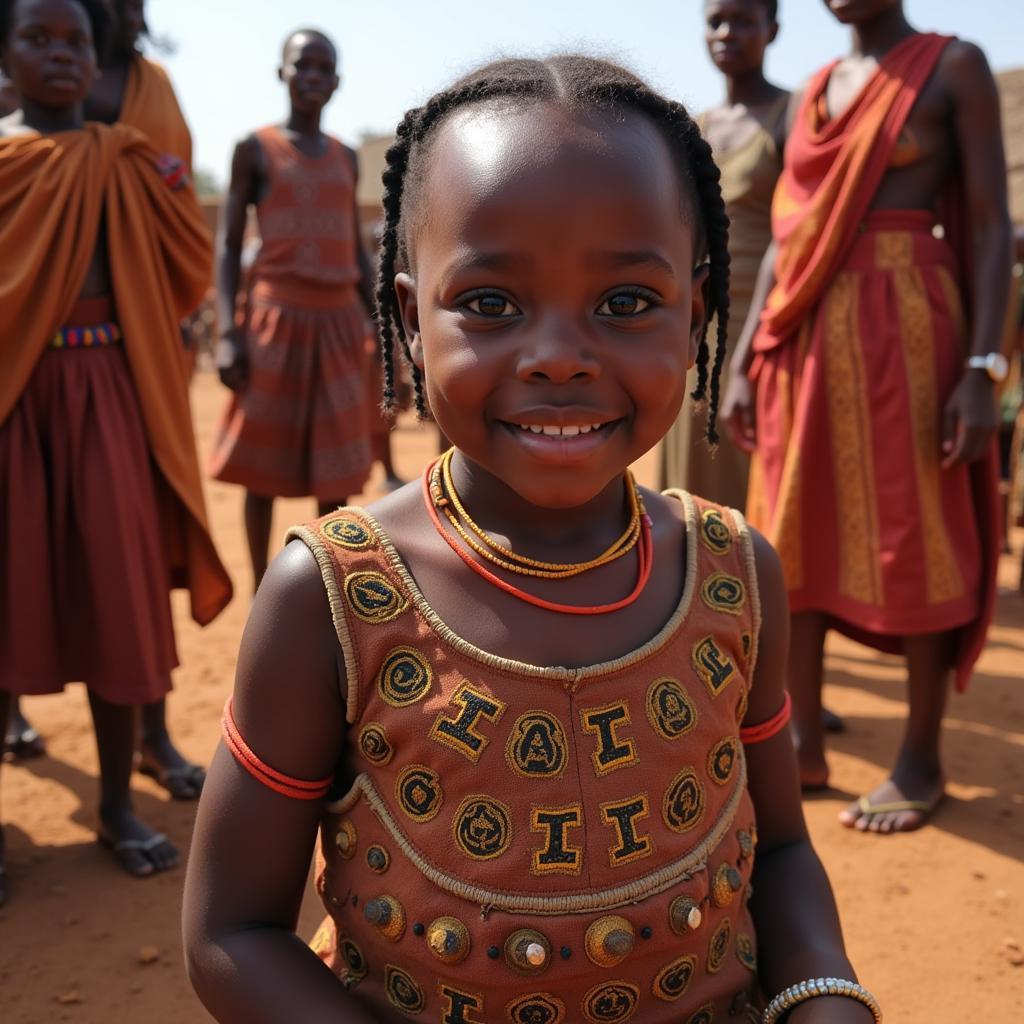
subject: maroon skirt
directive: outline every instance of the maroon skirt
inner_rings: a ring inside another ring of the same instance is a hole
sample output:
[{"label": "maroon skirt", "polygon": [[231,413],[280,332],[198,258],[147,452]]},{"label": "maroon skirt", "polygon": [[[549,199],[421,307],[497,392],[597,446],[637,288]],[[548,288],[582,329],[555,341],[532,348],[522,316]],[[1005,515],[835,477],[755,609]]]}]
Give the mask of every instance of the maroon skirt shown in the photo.
[{"label": "maroon skirt", "polygon": [[[59,692],[67,682],[83,681],[104,700],[121,705],[148,703],[165,695],[171,687],[170,672],[177,664],[169,597],[170,573],[161,542],[154,472],[138,399],[121,344],[49,348],[40,359],[25,390],[0,432],[0,689],[21,695]],[[93,300],[78,306],[68,325],[94,325],[109,318]]]}]

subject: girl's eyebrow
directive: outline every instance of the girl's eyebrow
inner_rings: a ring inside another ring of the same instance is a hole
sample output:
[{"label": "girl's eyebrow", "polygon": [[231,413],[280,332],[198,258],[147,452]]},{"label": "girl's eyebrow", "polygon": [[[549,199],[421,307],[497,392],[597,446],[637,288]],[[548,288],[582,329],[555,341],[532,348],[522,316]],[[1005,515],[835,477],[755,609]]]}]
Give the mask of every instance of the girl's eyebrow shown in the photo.
[{"label": "girl's eyebrow", "polygon": [[593,264],[614,269],[623,268],[646,267],[658,270],[673,278],[676,276],[675,268],[671,261],[659,252],[652,249],[626,250],[596,253],[589,261]]}]

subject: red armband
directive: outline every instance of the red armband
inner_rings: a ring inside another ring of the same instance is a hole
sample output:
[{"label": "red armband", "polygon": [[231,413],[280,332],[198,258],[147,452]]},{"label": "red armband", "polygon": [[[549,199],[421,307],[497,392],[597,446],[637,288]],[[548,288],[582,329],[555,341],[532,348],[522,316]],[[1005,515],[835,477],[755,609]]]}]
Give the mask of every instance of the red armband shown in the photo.
[{"label": "red armband", "polygon": [[785,728],[791,717],[791,697],[787,691],[782,707],[776,714],[766,721],[757,725],[741,728],[740,733],[740,740],[745,746],[763,742],[773,737]]},{"label": "red armband", "polygon": [[234,720],[231,699],[229,698],[225,705],[221,722],[223,738],[228,748],[238,762],[252,777],[265,786],[286,797],[303,800],[315,800],[323,798],[327,794],[334,776],[322,780],[314,781],[298,779],[279,772],[269,766],[252,751],[241,735]]}]

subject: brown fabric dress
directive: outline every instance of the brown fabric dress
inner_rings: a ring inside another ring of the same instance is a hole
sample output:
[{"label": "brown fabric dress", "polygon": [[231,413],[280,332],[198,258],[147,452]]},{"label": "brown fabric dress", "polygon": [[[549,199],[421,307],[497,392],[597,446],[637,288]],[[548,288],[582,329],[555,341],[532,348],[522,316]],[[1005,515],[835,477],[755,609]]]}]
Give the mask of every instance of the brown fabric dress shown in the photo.
[{"label": "brown fabric dress", "polygon": [[[67,681],[84,681],[102,698],[116,704],[149,703],[170,690],[170,672],[177,664],[168,592],[172,582],[161,535],[154,475],[138,398],[122,344],[100,347],[48,350],[40,358],[21,397],[0,430],[0,551],[7,553],[0,579],[0,688],[21,695],[59,692]],[[79,301],[65,325],[89,327],[114,320],[110,299]]]},{"label": "brown fabric dress", "polygon": [[[760,126],[747,142],[730,152],[713,154],[721,172],[721,188],[729,220],[730,286],[730,311],[727,355],[720,386],[723,395],[728,383],[728,363],[746,320],[760,264],[771,239],[770,211],[775,184],[782,169],[782,158],[771,131]],[[704,437],[706,413],[687,399],[677,421],[663,442],[661,462],[661,487],[679,487],[730,507],[742,508],[746,505],[749,457],[732,443],[724,430],[716,452],[709,450]],[[784,115],[789,96],[781,98],[768,115],[767,124],[774,127]],[[717,321],[712,321],[707,335],[713,347],[716,336]],[[690,371],[688,394],[696,387],[696,372]]]},{"label": "brown fabric dress", "polygon": [[317,884],[329,916],[311,945],[380,1021],[423,1012],[423,1020],[557,1024],[622,1022],[711,1024],[725,1019],[756,1020],[758,994],[754,928],[747,906],[755,831],[739,729],[755,664],[760,615],[750,538],[741,516],[675,492],[686,508],[686,584],[674,616],[647,644],[616,661],[574,669],[526,665],[489,654],[463,640],[430,609],[391,543],[368,512],[349,507],[290,533],[310,547],[320,566],[347,670],[347,769],[322,818]]},{"label": "brown fabric dress", "polygon": [[245,392],[233,396],[217,436],[210,466],[211,476],[266,496],[312,496],[322,501],[342,499],[361,490],[370,472],[370,403],[366,358],[367,315],[356,288],[360,275],[355,256],[354,162],[338,140],[329,137],[327,154],[319,158],[306,157],[274,126],[256,132],[269,171],[270,189],[257,208],[262,245],[254,266],[245,317],[250,377]]}]

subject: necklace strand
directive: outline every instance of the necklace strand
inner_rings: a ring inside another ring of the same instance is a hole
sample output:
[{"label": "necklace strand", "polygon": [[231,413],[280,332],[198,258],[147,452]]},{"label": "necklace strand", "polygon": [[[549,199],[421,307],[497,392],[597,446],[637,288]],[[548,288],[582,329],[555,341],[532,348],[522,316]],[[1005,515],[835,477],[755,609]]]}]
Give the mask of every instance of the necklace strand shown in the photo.
[{"label": "necklace strand", "polygon": [[[438,512],[434,491],[435,471],[439,460],[435,460],[425,471],[422,478],[422,490],[425,506],[436,530],[449,546],[469,568],[493,585],[522,601],[543,609],[564,614],[587,615],[607,614],[629,606],[637,600],[647,585],[653,565],[653,545],[651,520],[645,511],[641,511],[640,518],[641,537],[638,546],[638,565],[637,582],[631,593],[619,601],[597,606],[575,606],[545,600],[528,593],[495,575],[459,545],[458,541],[445,529]],[[629,481],[635,490],[635,484],[630,476]]]},{"label": "necklace strand", "polygon": [[[523,556],[502,545],[479,527],[465,509],[455,487],[450,468],[454,450],[449,449],[439,460],[431,472],[431,492],[438,507],[442,509],[452,526],[474,550],[483,557],[509,571],[546,578],[568,578],[608,563],[624,555],[635,546],[641,535],[640,526],[644,508],[634,480],[628,469],[625,474],[628,501],[630,506],[630,520],[624,533],[608,548],[596,558],[580,563],[550,563]],[[471,532],[492,551],[483,550],[468,536],[452,510],[452,506]],[[491,551],[502,557],[496,559]]]}]

